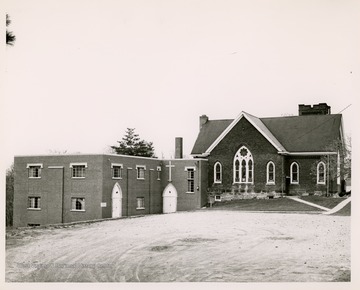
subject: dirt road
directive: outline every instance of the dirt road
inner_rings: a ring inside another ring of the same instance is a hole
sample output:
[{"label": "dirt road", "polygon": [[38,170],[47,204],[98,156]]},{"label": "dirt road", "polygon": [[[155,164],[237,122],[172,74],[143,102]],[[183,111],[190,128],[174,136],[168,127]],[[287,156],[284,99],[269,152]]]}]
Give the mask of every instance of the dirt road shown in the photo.
[{"label": "dirt road", "polygon": [[350,281],[350,217],[306,214],[254,213],[213,210],[149,216],[108,221],[56,229],[32,229],[19,239],[15,236],[7,239],[6,256],[6,281],[27,282],[96,282],[150,282],[170,281],[207,282],[293,282]]}]

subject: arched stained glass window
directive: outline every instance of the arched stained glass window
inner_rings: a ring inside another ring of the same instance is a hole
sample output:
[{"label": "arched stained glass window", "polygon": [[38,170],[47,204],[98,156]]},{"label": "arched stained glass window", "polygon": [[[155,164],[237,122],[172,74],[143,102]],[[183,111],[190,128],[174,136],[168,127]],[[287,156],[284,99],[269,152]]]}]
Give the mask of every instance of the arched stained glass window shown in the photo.
[{"label": "arched stained glass window", "polygon": [[253,183],[254,173],[254,167],[253,158],[251,152],[244,146],[242,146],[236,153],[234,157],[234,161],[233,165],[234,169],[234,183]]}]

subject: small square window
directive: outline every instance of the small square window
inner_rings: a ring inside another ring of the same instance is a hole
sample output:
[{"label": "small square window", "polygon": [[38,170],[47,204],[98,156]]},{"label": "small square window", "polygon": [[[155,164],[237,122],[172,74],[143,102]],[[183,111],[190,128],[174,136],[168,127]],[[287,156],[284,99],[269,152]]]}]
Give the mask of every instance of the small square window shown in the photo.
[{"label": "small square window", "polygon": [[72,201],[72,205],[71,210],[74,211],[85,211],[85,198],[73,198],[71,199]]},{"label": "small square window", "polygon": [[37,164],[27,164],[28,172],[28,177],[31,178],[41,178],[41,169],[43,168],[43,164],[39,163]]},{"label": "small square window", "polygon": [[138,199],[137,197],[137,208],[135,209],[145,209],[145,204],[144,199],[143,197],[139,197]]},{"label": "small square window", "polygon": [[122,177],[123,168],[122,164],[112,164],[112,178],[117,179],[121,179]]},{"label": "small square window", "polygon": [[214,200],[217,201],[221,201],[221,195],[215,195],[215,196]]},{"label": "small square window", "polygon": [[40,204],[40,202],[41,198],[39,197],[29,197],[28,200],[28,209],[37,209],[37,210],[41,209]]},{"label": "small square window", "polygon": [[84,178],[85,176],[85,167],[86,169],[85,165],[74,165],[72,168],[72,177],[75,178]]},{"label": "small square window", "polygon": [[144,166],[136,166],[137,172],[137,179],[145,179],[145,173],[146,167]]}]

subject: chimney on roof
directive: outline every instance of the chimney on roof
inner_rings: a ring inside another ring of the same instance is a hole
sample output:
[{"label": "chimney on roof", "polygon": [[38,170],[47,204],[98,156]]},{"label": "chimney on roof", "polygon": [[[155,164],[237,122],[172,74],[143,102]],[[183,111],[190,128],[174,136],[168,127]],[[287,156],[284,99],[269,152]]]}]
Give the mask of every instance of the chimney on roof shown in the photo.
[{"label": "chimney on roof", "polygon": [[176,137],[175,140],[175,159],[182,159],[183,157],[183,138],[181,137]]},{"label": "chimney on roof", "polygon": [[331,114],[331,107],[329,106],[325,103],[318,103],[320,104],[310,105],[299,104],[299,116],[306,115],[324,115]]},{"label": "chimney on roof", "polygon": [[204,115],[200,116],[200,128],[201,130],[202,126],[208,122],[208,116]]}]

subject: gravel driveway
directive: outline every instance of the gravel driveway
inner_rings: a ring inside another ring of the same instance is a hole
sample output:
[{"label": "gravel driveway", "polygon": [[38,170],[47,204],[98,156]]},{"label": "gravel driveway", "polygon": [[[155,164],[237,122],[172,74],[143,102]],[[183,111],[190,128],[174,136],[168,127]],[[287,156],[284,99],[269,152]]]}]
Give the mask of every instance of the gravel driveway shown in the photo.
[{"label": "gravel driveway", "polygon": [[96,223],[76,225],[60,228],[31,229],[8,238],[6,244],[6,282],[170,282],[174,281],[199,282],[303,282],[350,281],[350,216],[328,216],[317,214],[256,213],[214,210],[210,211],[182,212],[173,214],[148,216],[105,221]]}]

